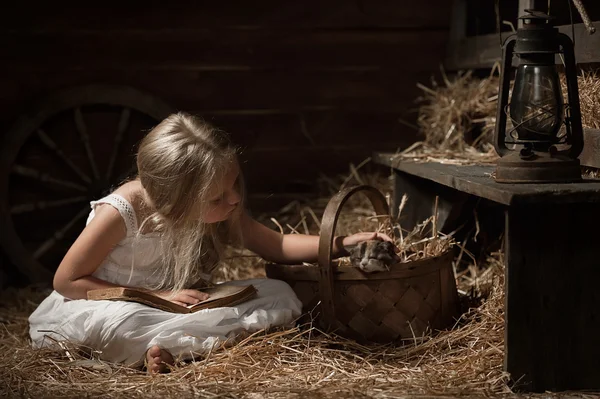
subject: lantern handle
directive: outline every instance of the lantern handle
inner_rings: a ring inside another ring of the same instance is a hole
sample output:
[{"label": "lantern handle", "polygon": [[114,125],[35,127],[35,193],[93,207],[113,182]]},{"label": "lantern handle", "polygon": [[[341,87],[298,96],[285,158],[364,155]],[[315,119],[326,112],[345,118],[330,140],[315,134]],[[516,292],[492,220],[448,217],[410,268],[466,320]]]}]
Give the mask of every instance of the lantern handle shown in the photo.
[{"label": "lantern handle", "polygon": [[569,36],[563,33],[558,33],[558,41],[563,50],[569,109],[568,119],[571,131],[571,144],[570,149],[558,152],[567,154],[570,158],[575,159],[581,154],[584,144],[578,86],[576,66],[573,44]]},{"label": "lantern handle", "polygon": [[503,49],[502,59],[500,73],[500,83],[498,97],[498,103],[496,119],[496,123],[494,137],[494,146],[498,155],[503,156],[509,151],[505,144],[506,126],[506,114],[504,108],[508,99],[510,84],[510,71],[512,64],[513,51],[516,41],[516,34],[513,34],[506,39],[502,47]]}]

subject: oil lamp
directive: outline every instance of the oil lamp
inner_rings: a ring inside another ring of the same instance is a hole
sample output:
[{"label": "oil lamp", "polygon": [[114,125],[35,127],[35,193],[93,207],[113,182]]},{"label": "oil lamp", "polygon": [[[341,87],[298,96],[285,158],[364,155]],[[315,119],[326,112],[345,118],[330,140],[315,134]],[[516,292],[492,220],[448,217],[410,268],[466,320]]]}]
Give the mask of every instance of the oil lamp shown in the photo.
[{"label": "oil lamp", "polygon": [[[496,151],[501,157],[497,162],[495,180],[500,183],[534,183],[571,182],[581,180],[581,171],[578,157],[583,148],[583,136],[573,43],[569,37],[550,24],[552,17],[544,13],[533,10],[525,10],[526,14],[518,19],[523,19],[523,27],[518,29],[516,34],[509,37],[504,43],[494,144]],[[563,53],[568,97],[568,104],[564,103],[554,55]],[[513,54],[519,58],[511,99],[508,104],[510,77]],[[506,132],[507,115],[511,117],[512,127]]]}]

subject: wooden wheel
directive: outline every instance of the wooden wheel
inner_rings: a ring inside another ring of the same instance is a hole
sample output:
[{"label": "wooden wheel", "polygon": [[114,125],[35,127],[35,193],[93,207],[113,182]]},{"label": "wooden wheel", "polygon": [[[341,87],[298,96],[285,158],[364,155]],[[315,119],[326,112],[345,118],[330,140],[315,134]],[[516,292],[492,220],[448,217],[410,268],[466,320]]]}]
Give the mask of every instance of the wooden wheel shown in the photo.
[{"label": "wooden wheel", "polygon": [[89,201],[99,198],[125,179],[135,173],[135,147],[146,132],[171,112],[171,108],[157,98],[129,87],[100,85],[90,85],[61,91],[39,102],[19,118],[6,134],[0,152],[0,241],[11,262],[32,282],[48,282],[65,253],[84,227],[90,208]]}]

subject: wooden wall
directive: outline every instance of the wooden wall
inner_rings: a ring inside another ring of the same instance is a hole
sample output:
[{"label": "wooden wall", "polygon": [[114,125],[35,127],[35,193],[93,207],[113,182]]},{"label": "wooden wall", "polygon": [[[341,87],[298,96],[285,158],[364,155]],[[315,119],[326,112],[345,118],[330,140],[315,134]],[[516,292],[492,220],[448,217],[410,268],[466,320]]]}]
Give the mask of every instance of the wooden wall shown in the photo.
[{"label": "wooden wall", "polygon": [[175,108],[196,113],[232,133],[237,142],[247,147],[244,157],[249,190],[256,205],[266,205],[259,198],[277,199],[277,194],[310,192],[319,173],[330,174],[347,171],[349,162],[359,163],[374,150],[394,150],[415,141],[415,132],[399,122],[399,118],[414,122],[414,100],[420,93],[414,84],[428,81],[443,60],[449,23],[451,2],[440,0],[409,2],[386,0],[360,1],[267,1],[251,2],[235,0],[218,2],[180,1],[113,2],[12,2],[2,14],[0,46],[3,50],[0,78],[0,129],[4,132],[19,114],[26,111],[28,103],[60,88],[89,83],[105,83],[129,85],[156,95]]}]

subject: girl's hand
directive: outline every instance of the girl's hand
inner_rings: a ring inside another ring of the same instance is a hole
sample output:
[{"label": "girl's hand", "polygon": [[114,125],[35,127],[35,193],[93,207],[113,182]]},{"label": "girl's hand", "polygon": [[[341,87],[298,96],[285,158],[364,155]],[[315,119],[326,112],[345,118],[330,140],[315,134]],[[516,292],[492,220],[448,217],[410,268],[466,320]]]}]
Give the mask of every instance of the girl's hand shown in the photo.
[{"label": "girl's hand", "polygon": [[193,289],[184,289],[172,296],[172,291],[162,291],[155,293],[155,295],[172,302],[177,304],[183,306],[193,305],[198,303],[209,298],[209,294]]},{"label": "girl's hand", "polygon": [[371,232],[361,232],[345,237],[342,242],[343,246],[353,246],[359,244],[360,242],[373,240],[386,241],[393,242],[393,240],[387,235],[383,233]]}]

